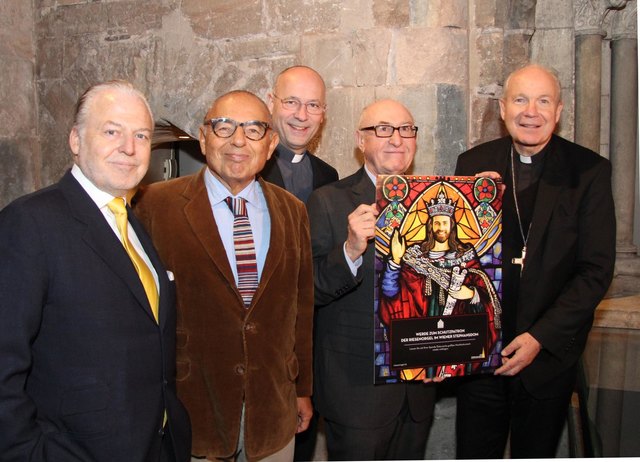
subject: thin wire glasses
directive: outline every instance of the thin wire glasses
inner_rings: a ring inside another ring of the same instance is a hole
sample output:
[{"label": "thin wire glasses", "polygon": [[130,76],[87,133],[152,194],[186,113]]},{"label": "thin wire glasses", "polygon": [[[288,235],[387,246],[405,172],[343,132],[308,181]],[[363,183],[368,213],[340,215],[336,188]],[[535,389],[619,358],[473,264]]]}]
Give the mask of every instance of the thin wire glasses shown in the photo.
[{"label": "thin wire glasses", "polygon": [[303,104],[304,105],[308,114],[317,115],[322,114],[326,109],[326,105],[322,104],[318,101],[310,101],[303,103],[297,98],[293,97],[283,98],[278,97],[277,95],[273,94],[273,97],[280,100],[282,108],[287,111],[297,112]]},{"label": "thin wire glasses", "polygon": [[213,133],[220,138],[229,138],[234,134],[238,126],[242,127],[245,137],[251,140],[256,141],[263,139],[270,126],[267,122],[255,120],[247,121],[240,123],[230,118],[222,117],[211,119],[206,121],[212,128]]},{"label": "thin wire glasses", "polygon": [[370,131],[374,131],[376,136],[380,138],[391,138],[396,130],[397,130],[401,138],[415,138],[417,135],[418,127],[411,125],[404,125],[397,127],[392,126],[387,124],[378,125],[360,128],[359,130]]}]

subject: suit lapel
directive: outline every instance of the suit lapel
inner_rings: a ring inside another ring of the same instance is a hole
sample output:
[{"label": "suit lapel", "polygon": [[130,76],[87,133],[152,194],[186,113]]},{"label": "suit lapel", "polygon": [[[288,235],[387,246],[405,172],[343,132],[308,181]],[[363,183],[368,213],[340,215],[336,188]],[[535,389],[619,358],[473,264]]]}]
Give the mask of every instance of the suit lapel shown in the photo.
[{"label": "suit lapel", "polygon": [[375,201],[375,186],[365,171],[363,166],[359,171],[359,176],[355,178],[355,182],[352,188],[352,193],[354,197],[354,202],[358,205],[363,203],[370,204]]},{"label": "suit lapel", "polygon": [[[537,255],[540,244],[545,233],[553,210],[561,192],[564,182],[564,172],[568,171],[566,169],[563,153],[558,149],[557,145],[552,138],[550,148],[547,154],[542,175],[539,182],[532,219],[531,232],[527,244],[527,251],[528,255]],[[524,268],[528,268],[526,264]]]},{"label": "suit lapel", "polygon": [[278,147],[268,161],[260,174],[260,176],[269,182],[273,183],[283,188],[285,187],[283,177],[277,162],[278,154]]},{"label": "suit lapel", "polygon": [[286,237],[289,233],[284,222],[284,214],[279,212],[283,208],[288,206],[281,203],[278,197],[274,194],[272,186],[263,180],[259,179],[265,198],[269,212],[271,230],[269,240],[269,246],[257,291],[254,295],[254,301],[252,307],[263,293],[283,257]]},{"label": "suit lapel", "polygon": [[204,181],[204,172],[207,167],[203,167],[198,174],[193,177],[184,190],[183,194],[187,201],[184,210],[186,218],[194,233],[195,237],[199,240],[209,257],[230,286],[236,287],[235,279],[232,270],[228,261],[226,252],[215,221]]},{"label": "suit lapel", "polygon": [[[159,304],[158,309],[158,322],[161,326],[165,323],[169,308],[172,301],[168,296],[169,295],[168,278],[164,267],[154,247],[150,238],[137,218],[131,208],[127,206],[128,215],[130,224],[134,230],[146,254],[154,268],[158,279]],[[141,283],[143,289],[143,293],[148,313],[153,317],[153,313],[149,304],[144,288]]]},{"label": "suit lapel", "polygon": [[[353,203],[351,210],[352,211],[361,204],[372,204],[375,200],[376,188],[366,172],[364,167],[362,167],[359,172],[359,176],[356,177],[351,191]],[[371,239],[367,245],[367,249],[363,257],[363,270],[367,275],[367,272],[373,272],[375,249],[375,240]]]},{"label": "suit lapel", "polygon": [[323,173],[322,169],[318,167],[320,163],[317,157],[316,157],[307,151],[307,155],[309,158],[311,166],[313,182],[313,188],[314,190],[325,184],[327,181]]},{"label": "suit lapel", "polygon": [[[155,322],[144,288],[132,263],[122,244],[105,219],[102,213],[69,171],[62,179],[59,184],[70,206],[71,211],[75,219],[85,224],[85,230],[82,236],[83,241],[94,250],[111,270],[121,278],[137,300],[140,305]],[[139,229],[135,229],[137,235]]]}]

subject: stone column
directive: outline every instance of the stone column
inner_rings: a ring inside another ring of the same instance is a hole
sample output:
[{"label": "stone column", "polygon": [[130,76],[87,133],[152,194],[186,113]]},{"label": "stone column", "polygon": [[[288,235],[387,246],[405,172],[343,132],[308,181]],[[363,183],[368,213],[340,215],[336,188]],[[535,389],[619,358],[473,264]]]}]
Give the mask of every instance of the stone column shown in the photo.
[{"label": "stone column", "polygon": [[596,152],[600,150],[601,82],[602,54],[602,41],[606,34],[603,28],[603,21],[610,5],[609,0],[574,0],[575,56],[575,142]]},{"label": "stone column", "polygon": [[637,1],[633,0],[627,3],[624,9],[614,13],[612,20],[611,96],[610,143],[610,157],[613,168],[613,184],[617,221],[617,250],[619,257],[631,256],[637,254],[637,249],[633,242],[634,206],[636,191],[635,181],[637,164],[638,116],[638,66],[636,17],[637,13]]}]

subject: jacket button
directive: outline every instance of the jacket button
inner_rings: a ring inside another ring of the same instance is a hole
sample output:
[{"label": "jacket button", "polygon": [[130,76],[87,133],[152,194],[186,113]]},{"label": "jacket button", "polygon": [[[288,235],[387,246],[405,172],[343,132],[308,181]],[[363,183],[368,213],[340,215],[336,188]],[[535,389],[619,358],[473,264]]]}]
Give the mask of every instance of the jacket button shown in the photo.
[{"label": "jacket button", "polygon": [[250,322],[245,325],[245,331],[250,332],[254,332],[256,329],[255,324]]},{"label": "jacket button", "polygon": [[239,375],[244,375],[245,371],[245,369],[243,365],[237,365],[235,368],[235,372]]}]

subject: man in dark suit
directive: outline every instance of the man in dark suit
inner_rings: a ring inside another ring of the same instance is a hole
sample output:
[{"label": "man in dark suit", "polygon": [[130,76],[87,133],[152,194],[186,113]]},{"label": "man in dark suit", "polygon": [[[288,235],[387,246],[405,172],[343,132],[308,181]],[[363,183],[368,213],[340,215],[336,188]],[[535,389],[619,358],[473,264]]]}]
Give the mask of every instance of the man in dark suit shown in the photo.
[{"label": "man in dark suit", "polygon": [[457,419],[457,458],[502,458],[510,431],[510,455],[514,458],[551,458],[555,456],[576,377],[576,365],[583,351],[593,321],[594,311],[606,292],[612,278],[615,258],[615,220],[611,186],[611,167],[609,161],[589,150],[553,134],[563,107],[559,82],[553,71],[537,65],[528,65],[512,73],[506,80],[499,109],[510,136],[483,144],[464,153],[458,159],[456,174],[502,177],[506,185],[503,209],[503,363],[493,376],[464,379],[458,390]]},{"label": "man in dark suit", "polygon": [[308,203],[314,261],[315,297],[317,316],[314,380],[314,399],[320,413],[324,418],[328,453],[330,460],[422,459],[432,418],[435,395],[434,384],[410,383],[374,385],[374,228],[378,212],[375,205],[375,183],[377,174],[402,174],[409,168],[415,155],[417,130],[412,115],[402,104],[392,100],[380,100],[363,109],[356,134],[357,147],[364,153],[364,166],[351,176],[318,189],[311,196]]},{"label": "man in dark suit", "polygon": [[315,138],[323,122],[326,109],[325,86],[323,79],[315,70],[305,66],[294,66],[284,70],[278,75],[273,90],[268,96],[268,105],[272,115],[274,129],[278,132],[280,141],[273,156],[266,163],[260,175],[266,180],[286,189],[305,203],[312,191],[323,185],[338,180],[337,171],[330,165],[308,151],[309,146]]},{"label": "man in dark suit", "polygon": [[[190,413],[193,426],[193,455],[200,459],[289,461],[293,458],[295,433],[306,430],[312,414],[312,341],[313,293],[312,262],[308,220],[304,204],[282,189],[255,177],[278,144],[278,135],[271,128],[268,108],[257,96],[245,91],[234,91],[219,97],[210,108],[200,129],[200,146],[208,164],[197,174],[151,185],[140,194],[136,210],[150,234],[163,260],[174,271],[178,298],[178,333],[182,341],[178,346],[178,392]],[[245,227],[237,235],[235,211],[237,202],[243,203]]]},{"label": "man in dark suit", "polygon": [[190,427],[188,415],[177,398],[175,387],[175,290],[148,237],[125,203],[129,191],[136,187],[148,168],[153,119],[145,97],[125,81],[111,81],[91,87],[78,101],[73,128],[68,136],[75,164],[57,184],[15,200],[0,213],[0,403],[0,457],[1,461],[64,462],[131,462],[188,461],[190,456]]}]

